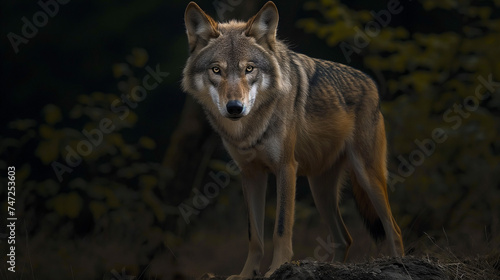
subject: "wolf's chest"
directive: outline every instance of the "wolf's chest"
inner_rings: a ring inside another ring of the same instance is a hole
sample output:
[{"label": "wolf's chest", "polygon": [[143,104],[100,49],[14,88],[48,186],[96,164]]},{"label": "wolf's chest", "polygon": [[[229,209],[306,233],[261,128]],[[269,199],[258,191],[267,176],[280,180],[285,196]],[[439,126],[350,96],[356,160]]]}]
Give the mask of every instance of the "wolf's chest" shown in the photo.
[{"label": "wolf's chest", "polygon": [[282,156],[283,148],[283,140],[278,134],[271,134],[257,142],[254,139],[246,141],[244,140],[236,144],[228,141],[223,138],[224,145],[233,159],[237,162],[240,167],[250,164],[257,164],[265,166],[271,170],[275,170],[279,164]]}]

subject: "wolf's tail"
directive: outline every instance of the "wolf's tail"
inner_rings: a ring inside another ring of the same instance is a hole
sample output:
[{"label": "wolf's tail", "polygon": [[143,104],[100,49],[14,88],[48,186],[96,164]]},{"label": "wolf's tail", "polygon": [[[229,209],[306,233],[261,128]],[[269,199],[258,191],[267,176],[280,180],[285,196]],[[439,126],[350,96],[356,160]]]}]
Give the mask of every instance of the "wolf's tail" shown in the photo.
[{"label": "wolf's tail", "polygon": [[354,197],[356,202],[357,207],[364,221],[364,223],[370,234],[377,242],[385,239],[386,235],[381,221],[368,195],[364,189],[360,185],[354,173],[355,172],[351,172],[351,179]]}]

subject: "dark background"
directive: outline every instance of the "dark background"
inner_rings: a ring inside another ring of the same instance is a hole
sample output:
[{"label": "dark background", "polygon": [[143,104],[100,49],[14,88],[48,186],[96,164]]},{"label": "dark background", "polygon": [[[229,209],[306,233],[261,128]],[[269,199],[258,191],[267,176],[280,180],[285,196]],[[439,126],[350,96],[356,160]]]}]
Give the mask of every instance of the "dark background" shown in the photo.
[{"label": "dark background", "polygon": [[[246,254],[246,216],[238,175],[231,176],[228,185],[209,198],[204,195],[206,185],[215,182],[210,173],[229,174],[226,163],[230,162],[218,136],[212,132],[198,106],[180,90],[181,73],[188,54],[183,18],[187,1],[73,1],[63,4],[57,3],[58,10],[19,44],[17,54],[9,38],[23,36],[24,16],[31,24],[43,8],[35,1],[5,1],[0,4],[2,25],[0,138],[1,220],[7,219],[7,166],[16,167],[16,274],[7,271],[7,235],[1,229],[2,279],[77,279],[121,279],[131,275],[141,279],[183,279],[208,273],[235,274],[242,268]],[[480,100],[475,90],[486,81],[500,81],[500,18],[499,1],[399,1],[400,12],[392,14],[387,26],[370,25],[373,15],[388,10],[387,1],[312,1],[275,1],[280,11],[279,38],[284,39],[293,51],[350,65],[369,73],[379,84],[387,131],[389,158],[389,195],[394,215],[403,232],[407,254],[460,260],[462,256],[499,254],[500,159],[500,105],[499,84],[480,88]],[[305,179],[298,178],[296,221],[294,240],[295,259],[311,258],[319,260],[328,252],[321,247],[328,235],[317,214]],[[354,240],[348,262],[364,261],[384,254],[383,246],[376,246],[363,228],[347,185],[342,206],[343,216]],[[258,11],[265,1],[197,1],[200,6],[217,20],[247,19]],[[120,97],[141,85],[149,67],[170,73],[122,118],[123,112],[113,111],[113,105],[125,106]],[[77,156],[78,148],[87,139],[83,131],[95,131],[103,119],[110,119],[114,129],[97,141],[84,156]],[[274,182],[271,177],[266,210],[266,257],[263,270],[269,265],[275,198]],[[440,143],[431,140],[435,129],[447,138]],[[66,168],[59,180],[53,167]],[[188,224],[181,211],[192,211]],[[351,56],[344,55],[346,48],[356,50]],[[75,167],[66,162],[69,153],[74,162]],[[426,151],[417,143],[426,143]],[[319,245],[321,254],[314,254]]]}]

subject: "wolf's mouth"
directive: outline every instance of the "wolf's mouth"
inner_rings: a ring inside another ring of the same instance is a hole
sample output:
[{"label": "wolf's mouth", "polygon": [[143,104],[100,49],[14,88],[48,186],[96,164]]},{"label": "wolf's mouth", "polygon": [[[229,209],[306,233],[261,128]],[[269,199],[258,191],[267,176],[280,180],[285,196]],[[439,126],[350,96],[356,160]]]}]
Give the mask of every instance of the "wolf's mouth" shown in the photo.
[{"label": "wolf's mouth", "polygon": [[228,118],[233,121],[236,121],[242,118],[242,116],[229,116]]}]

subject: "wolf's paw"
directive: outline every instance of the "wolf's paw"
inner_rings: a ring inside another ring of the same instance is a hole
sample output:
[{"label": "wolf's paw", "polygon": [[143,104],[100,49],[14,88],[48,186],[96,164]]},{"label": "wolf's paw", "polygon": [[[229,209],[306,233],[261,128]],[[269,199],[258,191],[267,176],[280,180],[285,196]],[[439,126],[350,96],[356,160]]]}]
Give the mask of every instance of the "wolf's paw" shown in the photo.
[{"label": "wolf's paw", "polygon": [[272,267],[266,272],[264,276],[265,278],[269,278],[279,267],[279,266],[277,267],[272,268],[274,267]]},{"label": "wolf's paw", "polygon": [[268,278],[273,274],[275,270],[271,270],[273,271],[269,270],[264,276],[266,278]]},{"label": "wolf's paw", "polygon": [[273,262],[270,267],[268,271],[266,272],[264,276],[265,278],[269,278],[282,264],[286,263],[286,261],[276,261],[278,262]]}]

